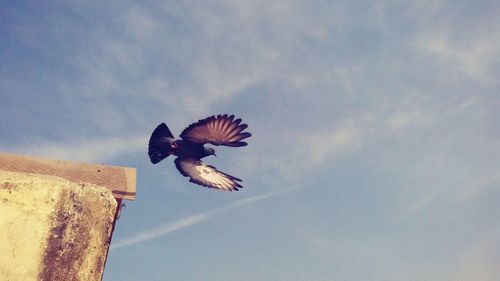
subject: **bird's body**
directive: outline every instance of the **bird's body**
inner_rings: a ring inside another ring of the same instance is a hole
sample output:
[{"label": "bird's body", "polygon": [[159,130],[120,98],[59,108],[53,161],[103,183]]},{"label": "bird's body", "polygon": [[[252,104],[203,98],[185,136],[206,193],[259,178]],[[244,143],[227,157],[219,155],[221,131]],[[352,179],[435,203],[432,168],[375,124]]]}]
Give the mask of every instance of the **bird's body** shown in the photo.
[{"label": "bird's body", "polygon": [[204,145],[182,140],[174,140],[171,154],[181,158],[195,158],[200,159],[207,156],[211,155],[207,149]]},{"label": "bird's body", "polygon": [[170,155],[178,156],[175,162],[177,168],[182,175],[190,177],[190,181],[208,187],[231,191],[243,187],[237,182],[242,180],[217,170],[217,169],[202,162],[201,158],[211,155],[215,155],[215,150],[210,147],[205,147],[204,144],[209,143],[216,145],[222,145],[236,147],[248,145],[242,140],[251,136],[249,132],[242,132],[247,128],[247,124],[241,124],[241,119],[234,119],[233,115],[229,116],[226,114],[206,118],[188,126],[181,134],[181,139],[175,139],[165,123],[160,124],[153,132],[150,139],[148,153],[151,161],[154,165]]}]

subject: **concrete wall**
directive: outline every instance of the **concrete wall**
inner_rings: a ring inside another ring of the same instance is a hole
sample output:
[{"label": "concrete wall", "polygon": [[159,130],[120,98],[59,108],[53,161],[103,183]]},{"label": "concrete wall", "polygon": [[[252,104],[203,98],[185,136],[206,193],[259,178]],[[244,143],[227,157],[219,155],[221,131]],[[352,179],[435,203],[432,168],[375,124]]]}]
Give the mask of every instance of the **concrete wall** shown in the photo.
[{"label": "concrete wall", "polygon": [[38,175],[15,172],[0,171],[0,280],[5,281],[34,280],[80,280],[84,281],[101,280],[112,231],[117,203],[110,191],[103,187],[90,184],[78,184],[55,176]]}]

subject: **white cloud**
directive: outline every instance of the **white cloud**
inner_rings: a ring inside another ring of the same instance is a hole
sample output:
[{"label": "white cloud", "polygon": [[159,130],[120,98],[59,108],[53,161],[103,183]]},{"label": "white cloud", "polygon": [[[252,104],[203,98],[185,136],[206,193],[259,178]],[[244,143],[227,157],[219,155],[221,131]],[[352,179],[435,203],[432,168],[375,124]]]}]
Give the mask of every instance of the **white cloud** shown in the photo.
[{"label": "white cloud", "polygon": [[136,6],[129,9],[126,15],[124,15],[123,20],[125,23],[127,29],[136,39],[140,40],[144,40],[151,39],[151,36],[155,36],[158,31],[158,24],[156,20],[150,15],[145,11],[139,7]]},{"label": "white cloud", "polygon": [[201,213],[203,214],[192,215],[167,224],[154,229],[147,230],[135,235],[132,237],[123,239],[116,242],[112,244],[110,249],[113,250],[124,247],[129,246],[149,240],[164,236],[187,227],[194,225],[203,221],[211,217],[211,213]]},{"label": "white cloud", "polygon": [[493,189],[500,186],[500,173],[494,170],[493,173],[488,175],[482,175],[478,177],[468,179],[460,183],[453,186],[453,192],[449,194],[449,199],[456,203],[460,203],[481,193],[487,190],[488,188]]},{"label": "white cloud", "polygon": [[369,149],[375,149],[371,144],[392,141],[399,137],[410,136],[416,137],[429,128],[436,122],[441,121],[458,113],[454,108],[444,112],[436,113],[441,108],[436,108],[425,99],[417,95],[403,96],[398,100],[386,105],[377,111],[367,112],[352,112],[350,116],[340,120],[334,120],[325,128],[319,128],[289,132],[285,135],[273,135],[273,144],[260,145],[262,150],[254,155],[269,155],[264,161],[261,156],[249,161],[253,163],[259,163],[263,161],[262,165],[276,170],[285,178],[294,181],[303,178],[312,171],[320,167],[329,167],[328,162],[339,162],[369,145]]},{"label": "white cloud", "polygon": [[458,9],[450,9],[456,4],[452,2],[442,3],[438,5],[425,5],[416,10],[412,16],[420,18],[417,22],[419,29],[413,44],[420,53],[428,56],[442,65],[448,73],[443,79],[447,79],[462,80],[464,75],[480,83],[499,83],[497,71],[500,64],[500,28],[498,24],[498,18],[493,18],[488,15],[481,17],[474,17],[475,9],[480,10],[481,5],[474,6],[470,11],[466,11],[467,5]]},{"label": "white cloud", "polygon": [[473,79],[483,82],[497,83],[498,81],[494,71],[500,62],[497,58],[500,54],[500,48],[498,44],[500,38],[497,34],[490,37],[478,39],[471,39],[475,43],[464,46],[460,46],[451,40],[446,32],[442,32],[434,34],[428,34],[417,40],[417,47],[421,50],[437,58],[439,62],[445,64],[452,73],[457,69]]},{"label": "white cloud", "polygon": [[465,248],[455,260],[454,270],[448,274],[444,280],[455,281],[467,281],[471,280],[492,281],[496,281],[500,275],[500,269],[498,265],[500,262],[500,255],[498,254],[500,250],[500,240],[499,242],[500,233],[498,230],[496,232],[484,234],[478,239],[465,243],[464,248]]},{"label": "white cloud", "polygon": [[50,142],[41,143],[35,142],[31,145],[14,148],[14,153],[56,159],[87,162],[104,162],[118,156],[136,152],[142,150],[147,151],[147,144],[148,140],[146,135],[139,135],[125,138],[113,137],[97,139],[88,139],[66,140],[62,143]]},{"label": "white cloud", "polygon": [[158,238],[180,230],[197,224],[228,211],[235,209],[266,199],[291,191],[293,189],[289,189],[285,190],[280,190],[264,194],[242,199],[219,208],[214,209],[198,214],[188,216],[152,229],[145,230],[133,236],[116,242],[111,245],[111,250],[133,245],[139,243]]},{"label": "white cloud", "polygon": [[358,121],[350,120],[346,120],[338,125],[333,131],[305,136],[301,136],[298,140],[299,146],[303,148],[306,155],[304,155],[303,160],[307,163],[306,166],[311,166],[313,167],[321,164],[330,159],[336,154],[340,154],[343,152],[350,151],[363,142],[366,134],[364,124],[360,124],[359,119]]},{"label": "white cloud", "polygon": [[400,103],[396,105],[392,112],[391,112],[385,117],[382,123],[385,123],[384,133],[388,135],[396,136],[400,134],[408,133],[410,130],[414,130],[420,128],[424,128],[432,126],[434,120],[440,118],[436,116],[436,108],[434,108],[429,103],[428,99],[418,95],[408,95],[401,99]]}]

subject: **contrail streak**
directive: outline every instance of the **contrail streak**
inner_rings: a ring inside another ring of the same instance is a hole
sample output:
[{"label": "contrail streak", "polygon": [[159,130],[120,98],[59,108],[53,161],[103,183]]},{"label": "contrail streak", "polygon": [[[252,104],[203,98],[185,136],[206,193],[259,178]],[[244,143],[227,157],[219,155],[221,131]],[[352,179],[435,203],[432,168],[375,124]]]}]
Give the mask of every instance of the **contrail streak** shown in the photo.
[{"label": "contrail streak", "polygon": [[112,250],[136,244],[145,241],[164,236],[187,227],[195,225],[208,219],[218,214],[247,205],[290,191],[290,189],[271,192],[266,194],[242,199],[219,208],[213,209],[204,213],[187,216],[176,221],[168,223],[159,227],[143,231],[131,237],[123,239],[112,244],[110,248]]}]

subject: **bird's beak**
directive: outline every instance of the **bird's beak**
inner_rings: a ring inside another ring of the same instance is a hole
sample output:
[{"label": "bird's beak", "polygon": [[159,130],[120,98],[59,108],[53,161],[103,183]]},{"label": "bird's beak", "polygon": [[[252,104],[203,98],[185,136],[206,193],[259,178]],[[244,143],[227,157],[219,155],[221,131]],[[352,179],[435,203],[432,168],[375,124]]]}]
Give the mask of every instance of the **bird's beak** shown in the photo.
[{"label": "bird's beak", "polygon": [[216,157],[218,156],[214,153],[213,155]]}]

